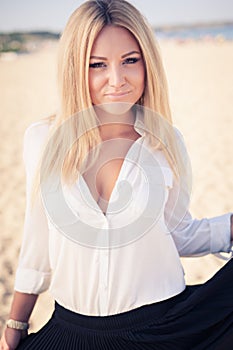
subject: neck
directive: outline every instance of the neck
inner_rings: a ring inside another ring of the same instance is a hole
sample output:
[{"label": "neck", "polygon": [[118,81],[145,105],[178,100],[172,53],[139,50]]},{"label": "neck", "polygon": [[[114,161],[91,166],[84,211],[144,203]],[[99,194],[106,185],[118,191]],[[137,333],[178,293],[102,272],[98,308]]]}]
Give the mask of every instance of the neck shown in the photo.
[{"label": "neck", "polygon": [[100,122],[99,129],[102,139],[116,138],[123,135],[124,134],[130,133],[134,128],[135,116],[132,110],[132,109],[122,114],[113,114],[103,109],[95,108],[96,113],[99,121]]}]

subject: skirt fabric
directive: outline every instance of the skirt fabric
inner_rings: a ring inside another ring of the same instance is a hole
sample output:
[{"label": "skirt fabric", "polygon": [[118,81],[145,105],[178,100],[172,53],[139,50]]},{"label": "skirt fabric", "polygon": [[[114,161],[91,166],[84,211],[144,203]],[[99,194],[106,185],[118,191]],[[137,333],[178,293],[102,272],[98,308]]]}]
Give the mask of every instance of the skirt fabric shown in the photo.
[{"label": "skirt fabric", "polygon": [[36,333],[32,333],[20,343],[17,350],[121,350],[147,350],[151,349],[162,350],[233,350],[233,259],[231,259],[216,275],[204,284],[195,286],[187,286],[184,292],[170,299],[160,302],[143,306],[133,310],[115,315],[105,316],[88,316],[75,313],[64,308],[55,302],[55,310],[52,317],[44,327]]}]

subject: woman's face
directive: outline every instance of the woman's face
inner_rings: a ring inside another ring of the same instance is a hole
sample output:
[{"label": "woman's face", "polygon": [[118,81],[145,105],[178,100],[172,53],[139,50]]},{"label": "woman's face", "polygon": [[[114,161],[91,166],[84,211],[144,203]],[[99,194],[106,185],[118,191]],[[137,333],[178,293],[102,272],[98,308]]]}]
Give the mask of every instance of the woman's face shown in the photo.
[{"label": "woman's face", "polygon": [[118,102],[123,102],[128,103],[131,105],[136,103],[143,94],[145,83],[145,69],[141,52],[138,44],[133,35],[127,30],[121,27],[111,26],[105,26],[96,39],[92,48],[89,66],[89,86],[92,103],[95,105]]}]

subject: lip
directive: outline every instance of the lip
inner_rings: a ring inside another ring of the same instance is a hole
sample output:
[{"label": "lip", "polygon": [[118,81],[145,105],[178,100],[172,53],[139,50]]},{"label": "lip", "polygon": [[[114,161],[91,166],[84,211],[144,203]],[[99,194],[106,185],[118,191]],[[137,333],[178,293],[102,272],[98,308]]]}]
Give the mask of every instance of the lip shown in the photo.
[{"label": "lip", "polygon": [[112,98],[117,98],[122,97],[129,94],[131,92],[129,91],[123,91],[125,92],[121,91],[123,92],[114,92],[106,93],[105,96]]}]

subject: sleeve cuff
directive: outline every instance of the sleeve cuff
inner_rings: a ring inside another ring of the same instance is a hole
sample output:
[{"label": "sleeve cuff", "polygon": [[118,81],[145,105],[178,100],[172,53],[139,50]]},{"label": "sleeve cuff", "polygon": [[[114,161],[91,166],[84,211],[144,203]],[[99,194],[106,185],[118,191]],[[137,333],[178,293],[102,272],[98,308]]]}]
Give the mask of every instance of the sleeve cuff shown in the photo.
[{"label": "sleeve cuff", "polygon": [[228,253],[231,251],[232,244],[231,239],[231,232],[230,228],[231,223],[230,222],[232,213],[228,213],[223,215],[212,218],[209,220],[211,232],[211,253],[225,252]]},{"label": "sleeve cuff", "polygon": [[35,294],[39,294],[47,290],[50,286],[51,274],[50,272],[44,272],[38,271],[31,269],[18,268],[16,272],[15,283],[15,290],[24,293]]}]

